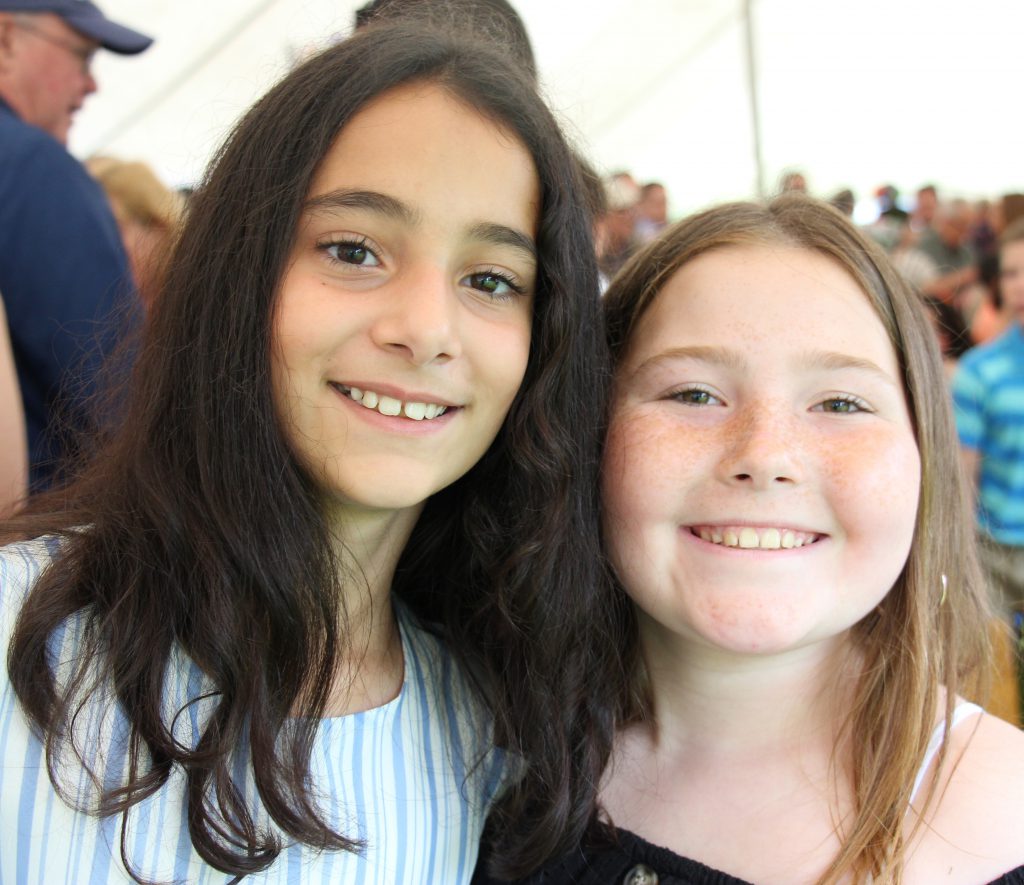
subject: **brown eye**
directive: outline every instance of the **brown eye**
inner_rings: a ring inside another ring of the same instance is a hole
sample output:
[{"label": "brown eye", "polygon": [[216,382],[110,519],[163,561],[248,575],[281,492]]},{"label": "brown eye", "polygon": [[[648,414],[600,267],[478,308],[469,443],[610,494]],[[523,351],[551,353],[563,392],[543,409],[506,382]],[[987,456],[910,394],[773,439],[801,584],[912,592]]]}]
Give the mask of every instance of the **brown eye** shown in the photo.
[{"label": "brown eye", "polygon": [[378,266],[380,262],[375,254],[365,243],[357,242],[336,242],[325,244],[320,247],[334,260],[344,264],[359,266]]}]

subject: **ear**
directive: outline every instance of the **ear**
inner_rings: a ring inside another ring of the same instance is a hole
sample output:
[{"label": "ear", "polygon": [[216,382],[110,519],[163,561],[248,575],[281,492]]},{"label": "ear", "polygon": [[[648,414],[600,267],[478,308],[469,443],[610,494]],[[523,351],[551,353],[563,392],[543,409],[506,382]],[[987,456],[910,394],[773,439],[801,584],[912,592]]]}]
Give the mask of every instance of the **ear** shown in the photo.
[{"label": "ear", "polygon": [[14,52],[13,42],[15,27],[15,20],[13,14],[8,12],[0,12],[0,72],[5,72],[9,69],[10,61]]}]

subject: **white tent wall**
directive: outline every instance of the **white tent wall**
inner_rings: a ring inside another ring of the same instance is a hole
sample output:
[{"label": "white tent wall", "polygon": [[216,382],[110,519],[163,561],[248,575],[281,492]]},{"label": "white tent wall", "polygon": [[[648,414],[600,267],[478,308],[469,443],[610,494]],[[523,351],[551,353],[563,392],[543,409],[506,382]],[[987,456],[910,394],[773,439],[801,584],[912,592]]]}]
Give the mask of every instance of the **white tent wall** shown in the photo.
[{"label": "white tent wall", "polygon": [[[948,192],[977,197],[1024,189],[1024,122],[1015,88],[1024,81],[1024,6],[997,0],[973,0],[972,4],[871,0],[846,5],[831,0],[753,0],[753,30],[764,180],[770,188],[789,166],[804,170],[814,192],[824,195],[849,186],[862,198],[887,181],[907,192],[931,180]],[[742,0],[514,0],[533,39],[546,95],[584,151],[601,170],[628,168],[641,180],[658,179],[669,187],[674,215],[718,200],[753,196],[757,181]],[[108,15],[156,36],[154,48],[136,59],[102,53],[95,66],[102,91],[90,100],[72,132],[72,150],[81,157],[97,151],[146,160],[171,184],[193,183],[237,116],[303,53],[349,33],[356,0],[100,0]]]}]

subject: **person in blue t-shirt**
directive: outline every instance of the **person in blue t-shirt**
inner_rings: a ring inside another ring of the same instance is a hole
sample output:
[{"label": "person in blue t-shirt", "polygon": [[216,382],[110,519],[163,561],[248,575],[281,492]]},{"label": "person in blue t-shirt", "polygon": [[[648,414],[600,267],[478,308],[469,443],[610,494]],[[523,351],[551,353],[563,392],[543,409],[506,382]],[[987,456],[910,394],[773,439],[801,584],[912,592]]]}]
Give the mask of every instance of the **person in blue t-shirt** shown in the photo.
[{"label": "person in blue t-shirt", "polygon": [[64,445],[58,423],[73,431],[84,424],[83,404],[93,390],[96,371],[118,341],[118,319],[130,321],[133,287],[118,229],[103,192],[65,147],[73,115],[98,87],[89,66],[100,47],[121,54],[137,54],[152,44],[150,38],[106,19],[98,8],[84,0],[0,0],[0,290],[4,295],[27,426],[32,488],[38,489],[50,484]]},{"label": "person in blue t-shirt", "polygon": [[976,483],[982,560],[996,599],[1006,613],[1024,606],[1024,327],[1024,219],[1008,227],[1001,238],[1000,271],[1003,300],[1015,317],[1009,329],[996,340],[970,351],[961,359],[953,384],[957,426],[966,473]]}]

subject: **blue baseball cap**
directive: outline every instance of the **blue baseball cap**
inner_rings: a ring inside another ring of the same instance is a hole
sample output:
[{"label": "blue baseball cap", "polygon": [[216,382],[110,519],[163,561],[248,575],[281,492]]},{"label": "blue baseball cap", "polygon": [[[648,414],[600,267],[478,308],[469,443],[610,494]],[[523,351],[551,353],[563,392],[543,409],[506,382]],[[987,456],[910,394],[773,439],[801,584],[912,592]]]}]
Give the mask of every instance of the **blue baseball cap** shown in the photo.
[{"label": "blue baseball cap", "polygon": [[116,53],[129,55],[143,52],[153,42],[152,38],[107,19],[98,7],[88,0],[0,0],[0,11],[39,13],[52,13],[58,15],[70,26],[82,34],[96,41],[104,48]]}]

